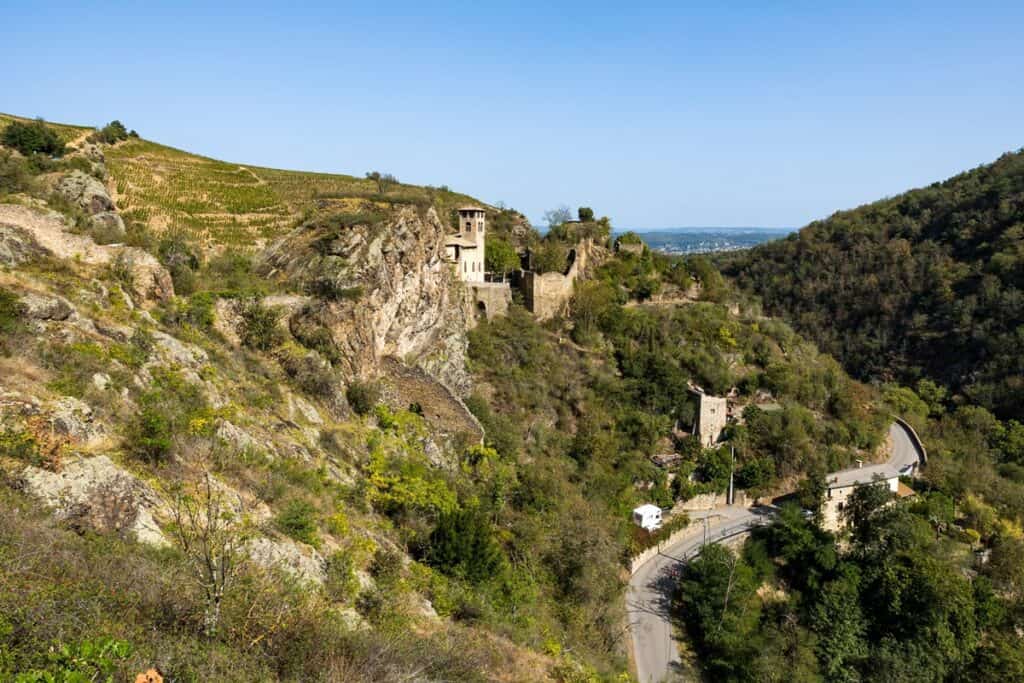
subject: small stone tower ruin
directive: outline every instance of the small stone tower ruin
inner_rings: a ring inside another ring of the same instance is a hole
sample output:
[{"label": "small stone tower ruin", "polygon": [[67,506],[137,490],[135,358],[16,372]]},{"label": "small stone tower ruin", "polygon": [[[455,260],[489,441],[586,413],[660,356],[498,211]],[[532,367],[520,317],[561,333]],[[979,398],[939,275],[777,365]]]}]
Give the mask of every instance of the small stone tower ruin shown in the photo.
[{"label": "small stone tower ruin", "polygon": [[701,393],[698,394],[699,408],[696,432],[702,446],[706,448],[713,446],[719,439],[726,425],[728,412],[727,407],[727,399],[723,397],[716,397]]}]

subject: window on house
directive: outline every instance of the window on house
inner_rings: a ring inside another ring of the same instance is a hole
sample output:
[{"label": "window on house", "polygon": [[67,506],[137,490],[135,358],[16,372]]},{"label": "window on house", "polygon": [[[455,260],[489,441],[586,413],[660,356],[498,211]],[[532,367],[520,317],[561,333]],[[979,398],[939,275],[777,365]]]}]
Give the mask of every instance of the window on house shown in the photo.
[{"label": "window on house", "polygon": [[465,273],[467,270],[467,265],[464,261],[463,264],[463,269]]}]

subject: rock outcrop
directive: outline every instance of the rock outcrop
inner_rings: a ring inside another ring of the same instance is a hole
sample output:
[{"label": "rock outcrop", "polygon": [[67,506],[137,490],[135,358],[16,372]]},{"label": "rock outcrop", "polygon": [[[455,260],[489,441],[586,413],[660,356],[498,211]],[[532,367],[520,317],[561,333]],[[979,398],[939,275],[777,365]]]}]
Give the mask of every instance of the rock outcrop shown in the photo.
[{"label": "rock outcrop", "polygon": [[32,258],[49,256],[90,265],[115,268],[126,281],[130,281],[133,294],[141,299],[152,298],[166,301],[175,293],[170,275],[154,256],[139,248],[120,246],[101,246],[89,237],[69,232],[66,219],[57,212],[19,204],[0,204],[0,263],[7,265],[18,265]]},{"label": "rock outcrop", "polygon": [[67,200],[93,215],[113,211],[115,206],[104,184],[95,178],[77,169],[60,180],[55,187],[55,192]]},{"label": "rock outcrop", "polygon": [[312,547],[305,550],[296,542],[286,538],[272,539],[260,535],[249,542],[246,549],[250,558],[254,563],[269,569],[279,569],[287,572],[300,580],[322,585],[326,579],[323,558]]},{"label": "rock outcrop", "polygon": [[391,355],[419,365],[457,392],[467,391],[469,382],[464,363],[466,344],[465,332],[473,318],[463,289],[445,259],[444,240],[447,230],[432,208],[421,213],[412,207],[405,206],[393,209],[384,222],[344,224],[343,218],[334,219],[329,215],[310,221],[270,247],[262,256],[260,268],[265,275],[282,277],[320,294],[289,317],[291,333],[311,346],[329,336],[345,377],[374,377],[381,373],[380,361]]},{"label": "rock outcrop", "polygon": [[105,532],[131,533],[141,542],[162,546],[168,543],[152,515],[161,503],[155,492],[129,472],[119,467],[105,455],[66,463],[59,473],[32,466],[27,466],[22,474],[25,490],[53,509],[57,517],[81,528],[90,528]]}]

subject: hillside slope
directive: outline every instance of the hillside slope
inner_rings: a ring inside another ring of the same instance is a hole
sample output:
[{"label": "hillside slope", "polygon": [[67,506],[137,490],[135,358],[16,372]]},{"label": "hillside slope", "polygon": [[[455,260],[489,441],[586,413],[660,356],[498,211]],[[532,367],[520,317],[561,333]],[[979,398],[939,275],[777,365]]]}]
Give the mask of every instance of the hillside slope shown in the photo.
[{"label": "hillside slope", "polygon": [[[450,203],[467,198],[443,191],[332,176],[333,192],[308,186],[303,175],[233,167],[124,135],[111,143],[86,140],[87,131],[52,126],[70,146],[64,154],[0,150],[0,499],[0,678],[58,666],[48,654],[67,648],[78,674],[124,678],[155,665],[172,680],[333,680],[616,681],[626,668],[622,569],[628,556],[659,538],[629,524],[629,511],[642,502],[673,504],[726,489],[732,465],[728,448],[703,448],[694,436],[694,384],[729,398],[734,418],[725,435],[735,447],[736,483],[754,496],[790,489],[809,471],[823,471],[877,455],[886,421],[875,394],[785,325],[746,307],[706,260],[665,258],[642,248],[607,254],[578,281],[567,312],[542,323],[518,304],[494,320],[475,320],[443,251]],[[542,240],[504,209],[492,221],[508,244],[532,244],[558,268],[581,237],[607,240],[609,221],[561,226]],[[225,585],[203,570],[226,560],[232,569]]]},{"label": "hillside slope", "polygon": [[996,161],[935,184],[816,221],[787,239],[763,245],[730,261],[725,271],[762,298],[768,314],[783,316],[861,379],[895,379],[908,384],[929,377],[1004,417],[1024,418],[1024,406],[1019,399],[1024,383],[1024,358],[1019,351],[1024,343],[1024,151],[1004,155]]}]

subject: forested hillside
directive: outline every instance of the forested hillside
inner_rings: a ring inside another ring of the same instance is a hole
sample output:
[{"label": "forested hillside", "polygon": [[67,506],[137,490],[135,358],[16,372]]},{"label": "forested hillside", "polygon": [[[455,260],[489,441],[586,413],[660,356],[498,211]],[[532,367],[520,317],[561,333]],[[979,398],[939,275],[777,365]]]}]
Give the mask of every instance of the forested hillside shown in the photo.
[{"label": "forested hillside", "polygon": [[895,380],[912,385],[922,377],[935,380],[971,402],[981,404],[1003,418],[1024,416],[1024,357],[1019,350],[1024,346],[1024,153],[1017,152],[943,182],[818,220],[789,238],[761,246],[728,261],[726,272],[763,299],[767,313],[784,317],[861,379]]}]

